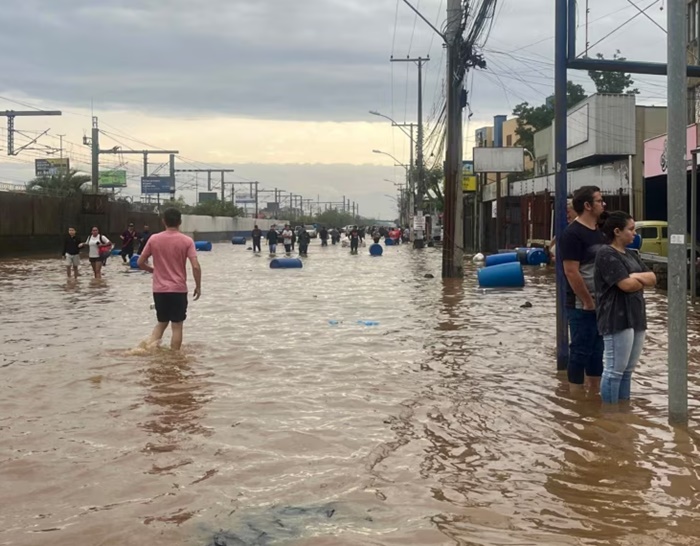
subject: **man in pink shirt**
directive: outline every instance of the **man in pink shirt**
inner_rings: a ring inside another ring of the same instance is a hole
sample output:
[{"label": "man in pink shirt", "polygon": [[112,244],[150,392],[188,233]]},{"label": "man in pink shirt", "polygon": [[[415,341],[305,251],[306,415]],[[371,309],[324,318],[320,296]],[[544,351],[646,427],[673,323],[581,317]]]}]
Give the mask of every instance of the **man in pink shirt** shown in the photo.
[{"label": "man in pink shirt", "polygon": [[[186,263],[189,258],[196,285],[194,292],[194,300],[198,300],[201,294],[201,268],[198,261],[193,240],[180,232],[181,214],[177,209],[169,208],[164,211],[163,220],[166,230],[150,237],[138,260],[138,267],[153,274],[153,294],[158,322],[151,336],[151,343],[160,342],[165,331],[172,322],[172,333],[171,348],[178,351],[181,347],[183,338],[183,322],[185,321],[188,302]],[[153,256],[153,268],[146,262]]]}]

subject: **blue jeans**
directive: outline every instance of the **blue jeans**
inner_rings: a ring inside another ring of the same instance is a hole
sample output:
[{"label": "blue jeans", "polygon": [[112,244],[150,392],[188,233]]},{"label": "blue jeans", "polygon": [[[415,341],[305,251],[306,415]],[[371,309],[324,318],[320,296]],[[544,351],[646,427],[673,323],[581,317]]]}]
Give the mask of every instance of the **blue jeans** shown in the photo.
[{"label": "blue jeans", "polygon": [[270,242],[269,247],[270,254],[274,254],[276,253],[276,249],[277,245],[273,243],[271,243]]},{"label": "blue jeans", "polygon": [[596,312],[579,309],[567,309],[570,331],[570,352],[567,372],[569,383],[583,385],[585,376],[594,377],[600,377],[603,372],[603,339],[598,332]]},{"label": "blue jeans", "polygon": [[636,332],[631,328],[613,334],[604,336],[605,354],[604,370],[601,382],[601,397],[604,403],[614,404],[621,400],[629,400],[631,392],[631,377],[642,351],[645,335],[645,331]]}]

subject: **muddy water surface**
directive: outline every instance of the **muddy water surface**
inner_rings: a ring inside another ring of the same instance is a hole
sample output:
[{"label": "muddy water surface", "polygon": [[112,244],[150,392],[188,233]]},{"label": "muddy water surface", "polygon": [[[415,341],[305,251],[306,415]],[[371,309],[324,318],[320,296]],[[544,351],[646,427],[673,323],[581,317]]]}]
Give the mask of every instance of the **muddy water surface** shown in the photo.
[{"label": "muddy water surface", "polygon": [[[644,355],[633,382],[633,403],[618,411],[605,410],[597,400],[572,400],[554,369],[554,288],[551,270],[529,270],[525,290],[486,294],[476,289],[473,269],[464,282],[441,282],[439,252],[387,248],[384,257],[350,256],[346,249],[313,245],[303,270],[269,270],[268,259],[223,243],[201,257],[204,271],[203,299],[190,305],[183,355],[138,348],[154,324],[148,274],[130,273],[113,258],[101,283],[90,280],[86,263],[78,282],[66,282],[59,260],[26,259],[0,262],[0,545],[96,546],[253,545],[692,545],[700,534],[697,419],[683,432],[667,425],[665,300],[662,294],[648,293],[650,330]],[[700,394],[698,320],[691,317],[691,410]],[[379,322],[368,327],[357,320]]]}]

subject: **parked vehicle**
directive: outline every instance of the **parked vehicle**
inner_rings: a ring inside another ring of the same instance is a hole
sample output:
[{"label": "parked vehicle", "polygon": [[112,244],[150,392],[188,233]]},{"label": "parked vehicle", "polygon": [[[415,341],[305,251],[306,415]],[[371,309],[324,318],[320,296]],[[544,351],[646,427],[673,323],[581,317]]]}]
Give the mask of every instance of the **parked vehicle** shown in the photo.
[{"label": "parked vehicle", "polygon": [[306,225],[303,227],[304,228],[311,238],[317,238],[318,236],[318,232],[315,226],[313,225]]},{"label": "parked vehicle", "polygon": [[[636,232],[642,237],[642,243],[639,251],[641,255],[647,255],[668,258],[668,252],[669,237],[668,232],[668,225],[667,221],[641,220],[635,223]],[[691,237],[686,233],[686,243],[688,250],[688,258],[692,255]],[[695,254],[696,258],[700,255],[700,245],[696,244],[696,250]]]}]

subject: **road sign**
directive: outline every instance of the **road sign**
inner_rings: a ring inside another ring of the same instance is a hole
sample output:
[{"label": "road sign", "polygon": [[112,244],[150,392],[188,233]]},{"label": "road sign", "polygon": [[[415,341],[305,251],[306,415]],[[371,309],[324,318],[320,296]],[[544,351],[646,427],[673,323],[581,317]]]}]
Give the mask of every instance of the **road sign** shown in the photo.
[{"label": "road sign", "polygon": [[69,173],[69,158],[46,158],[44,159],[35,159],[35,175],[38,177],[59,175],[63,174],[64,175]]},{"label": "road sign", "polygon": [[214,201],[218,200],[218,193],[216,192],[199,192],[198,197],[199,204],[200,203]]},{"label": "road sign", "polygon": [[127,187],[126,172],[125,170],[112,170],[110,171],[101,171],[99,174],[99,187],[104,188],[120,188]]},{"label": "road sign", "polygon": [[150,176],[141,178],[141,194],[167,194],[174,191],[173,179],[168,176]]}]

